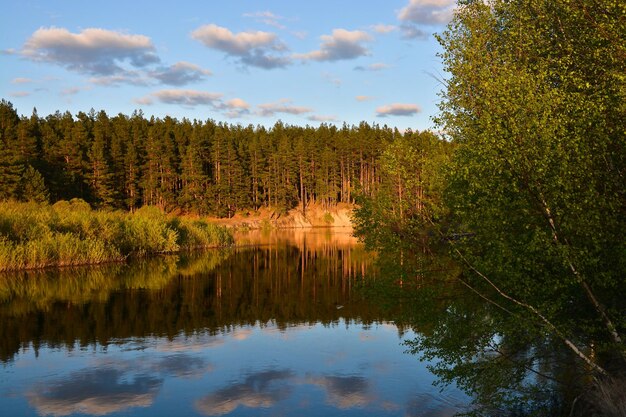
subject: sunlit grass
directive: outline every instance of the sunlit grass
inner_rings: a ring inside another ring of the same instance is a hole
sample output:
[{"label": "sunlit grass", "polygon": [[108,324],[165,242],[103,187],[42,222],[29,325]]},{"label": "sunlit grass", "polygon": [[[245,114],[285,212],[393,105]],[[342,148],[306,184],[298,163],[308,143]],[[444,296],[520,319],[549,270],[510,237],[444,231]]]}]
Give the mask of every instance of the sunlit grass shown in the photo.
[{"label": "sunlit grass", "polygon": [[220,226],[197,220],[167,216],[155,207],[145,207],[133,213],[92,210],[83,200],[60,201],[52,206],[33,203],[0,202],[0,271],[43,268],[53,266],[69,266],[123,261],[128,257],[159,253],[170,253],[194,248],[232,245],[233,239],[228,230]]}]

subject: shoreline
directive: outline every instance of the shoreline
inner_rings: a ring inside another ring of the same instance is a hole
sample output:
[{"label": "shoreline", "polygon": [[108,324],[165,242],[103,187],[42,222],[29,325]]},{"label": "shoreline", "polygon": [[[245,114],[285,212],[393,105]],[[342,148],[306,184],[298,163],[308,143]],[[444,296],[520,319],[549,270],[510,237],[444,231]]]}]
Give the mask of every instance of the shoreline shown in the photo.
[{"label": "shoreline", "polygon": [[355,207],[353,204],[342,203],[330,208],[324,208],[318,205],[310,205],[306,210],[306,215],[304,215],[301,208],[296,208],[284,213],[280,213],[272,208],[261,208],[255,212],[250,211],[243,213],[237,213],[231,218],[202,217],[207,221],[214,224],[237,230],[252,230],[275,229],[279,230],[298,229],[325,228],[340,228],[353,229],[352,218],[352,213]]}]

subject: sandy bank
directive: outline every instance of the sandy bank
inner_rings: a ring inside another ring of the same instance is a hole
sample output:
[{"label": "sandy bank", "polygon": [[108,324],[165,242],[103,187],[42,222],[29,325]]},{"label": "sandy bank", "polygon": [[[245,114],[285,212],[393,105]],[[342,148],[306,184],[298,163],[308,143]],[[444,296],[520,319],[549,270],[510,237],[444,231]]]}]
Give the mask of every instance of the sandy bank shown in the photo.
[{"label": "sandy bank", "polygon": [[352,223],[351,219],[354,206],[347,204],[340,204],[334,207],[326,209],[316,205],[307,207],[306,215],[303,214],[301,207],[293,209],[286,213],[282,214],[275,210],[270,208],[262,208],[257,211],[250,211],[242,213],[238,213],[231,218],[212,218],[208,219],[210,222],[230,227],[254,229],[260,229],[270,226],[274,228],[284,229],[289,228],[302,228],[325,227],[352,228]]}]

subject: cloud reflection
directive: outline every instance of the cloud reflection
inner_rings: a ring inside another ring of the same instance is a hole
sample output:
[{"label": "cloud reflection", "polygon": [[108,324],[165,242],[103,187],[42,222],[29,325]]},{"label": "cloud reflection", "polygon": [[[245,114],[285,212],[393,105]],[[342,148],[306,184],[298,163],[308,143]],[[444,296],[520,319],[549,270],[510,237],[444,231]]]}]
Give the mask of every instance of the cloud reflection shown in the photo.
[{"label": "cloud reflection", "polygon": [[162,379],[142,374],[133,376],[122,370],[111,368],[101,368],[72,373],[67,379],[55,381],[48,381],[35,387],[27,396],[30,405],[36,408],[39,414],[44,415],[64,416],[76,413],[81,413],[95,415],[104,415],[133,407],[147,407],[151,405],[157,392],[163,383]]},{"label": "cloud reflection", "polygon": [[204,351],[205,349],[224,345],[225,341],[223,337],[212,335],[196,335],[192,337],[184,336],[177,336],[172,340],[156,346],[156,350],[162,352],[197,352]]},{"label": "cloud reflection", "polygon": [[166,356],[154,364],[153,368],[157,371],[169,375],[186,378],[200,376],[205,373],[213,371],[213,367],[204,360],[205,359],[182,354],[176,354],[174,355]]},{"label": "cloud reflection", "polygon": [[209,416],[215,416],[224,415],[230,413],[240,406],[244,406],[250,408],[269,408],[279,401],[288,398],[291,394],[292,388],[286,383],[295,376],[292,371],[286,370],[277,370],[275,371],[264,371],[247,376],[243,382],[230,385],[206,396],[195,402],[195,406],[198,411]]},{"label": "cloud reflection", "polygon": [[239,328],[232,331],[232,336],[235,340],[242,341],[248,339],[252,334],[252,330],[248,328]]},{"label": "cloud reflection", "polygon": [[357,376],[323,376],[321,377],[311,377],[307,379],[307,382],[324,388],[327,394],[327,403],[337,408],[344,409],[367,406],[373,401],[373,397],[370,393],[370,386],[369,382],[366,378]]}]

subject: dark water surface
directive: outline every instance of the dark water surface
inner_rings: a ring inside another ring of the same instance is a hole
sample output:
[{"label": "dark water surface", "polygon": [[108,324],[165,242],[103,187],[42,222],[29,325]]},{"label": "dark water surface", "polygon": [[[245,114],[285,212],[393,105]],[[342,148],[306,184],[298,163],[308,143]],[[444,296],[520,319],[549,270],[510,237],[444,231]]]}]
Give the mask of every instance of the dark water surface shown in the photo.
[{"label": "dark water surface", "polygon": [[376,279],[373,263],[374,255],[365,251],[349,234],[318,230],[311,231],[240,236],[237,249],[155,259],[101,268],[22,273],[0,277],[0,416],[54,415],[239,416],[257,415],[278,416],[449,416],[461,410],[468,399],[454,387],[441,390],[431,385],[435,378],[415,356],[404,353],[403,340],[416,336],[409,328],[398,328],[375,303],[364,300],[358,288],[361,280]]}]

